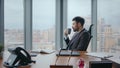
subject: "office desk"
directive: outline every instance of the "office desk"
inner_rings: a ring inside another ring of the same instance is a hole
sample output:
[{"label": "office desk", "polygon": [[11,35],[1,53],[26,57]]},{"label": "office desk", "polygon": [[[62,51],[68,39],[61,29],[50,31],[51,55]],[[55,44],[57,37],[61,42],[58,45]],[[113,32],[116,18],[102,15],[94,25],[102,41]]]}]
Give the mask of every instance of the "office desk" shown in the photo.
[{"label": "office desk", "polygon": [[[21,67],[19,68],[50,68],[50,65],[54,65],[55,63],[56,58],[57,58],[55,53],[51,53],[53,54],[38,54],[37,57],[31,58],[37,62],[35,64],[31,64],[31,66]],[[86,55],[85,52],[79,52],[82,54],[79,56],[72,56],[69,63],[71,65],[73,65],[73,68],[77,68],[77,61],[81,58],[85,59],[84,60],[85,67],[83,68],[89,68],[89,61],[94,61],[92,60],[97,61],[98,60],[99,61],[102,59],[98,58],[97,58],[89,56]],[[57,65],[66,65],[68,60],[69,56],[60,56],[57,62]],[[0,66],[2,66],[2,68],[4,68],[1,64]],[[2,63],[2,60],[1,61]]]}]

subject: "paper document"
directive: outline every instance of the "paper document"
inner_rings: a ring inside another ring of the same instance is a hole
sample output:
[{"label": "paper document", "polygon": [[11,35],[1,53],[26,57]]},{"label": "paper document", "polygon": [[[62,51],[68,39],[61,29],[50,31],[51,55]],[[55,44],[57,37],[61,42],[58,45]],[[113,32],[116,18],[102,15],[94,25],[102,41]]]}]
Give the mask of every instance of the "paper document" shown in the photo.
[{"label": "paper document", "polygon": [[108,58],[113,57],[113,55],[109,53],[102,52],[98,53],[100,52],[95,52],[91,53],[86,53],[86,55],[92,56],[100,58]]},{"label": "paper document", "polygon": [[49,54],[55,52],[55,50],[47,49],[37,49],[30,51],[33,53],[38,53]]}]

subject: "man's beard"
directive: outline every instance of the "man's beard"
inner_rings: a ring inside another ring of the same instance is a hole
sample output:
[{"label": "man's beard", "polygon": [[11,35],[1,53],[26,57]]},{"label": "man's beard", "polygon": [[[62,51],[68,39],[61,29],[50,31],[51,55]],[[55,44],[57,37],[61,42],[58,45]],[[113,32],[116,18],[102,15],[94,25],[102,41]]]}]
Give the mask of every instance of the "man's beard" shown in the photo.
[{"label": "man's beard", "polygon": [[76,32],[78,31],[78,29],[74,29],[73,27],[73,31]]}]

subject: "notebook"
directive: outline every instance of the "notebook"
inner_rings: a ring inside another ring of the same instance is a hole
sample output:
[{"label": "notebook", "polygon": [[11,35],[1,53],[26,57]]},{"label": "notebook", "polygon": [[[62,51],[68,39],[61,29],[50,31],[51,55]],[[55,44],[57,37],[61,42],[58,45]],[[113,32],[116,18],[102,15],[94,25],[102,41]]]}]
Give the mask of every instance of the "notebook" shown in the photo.
[{"label": "notebook", "polygon": [[59,55],[59,51],[55,54],[58,56],[71,56],[69,55],[74,56],[80,56],[80,52],[78,51],[73,51],[71,55],[71,51],[69,50],[61,50],[60,54]]}]

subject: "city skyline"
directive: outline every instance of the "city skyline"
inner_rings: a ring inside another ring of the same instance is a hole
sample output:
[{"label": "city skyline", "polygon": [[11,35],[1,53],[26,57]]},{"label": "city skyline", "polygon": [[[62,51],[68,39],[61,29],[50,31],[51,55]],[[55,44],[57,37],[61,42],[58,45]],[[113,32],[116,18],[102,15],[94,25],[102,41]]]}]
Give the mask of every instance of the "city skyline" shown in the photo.
[{"label": "city skyline", "polygon": [[[99,23],[97,27],[98,27],[97,38],[98,40],[97,41],[98,45],[96,46],[101,47],[97,50],[100,51],[102,51],[102,48],[106,48],[103,50],[108,51],[109,51],[108,49],[109,47],[109,49],[116,46],[119,46],[120,33],[118,32],[114,33],[114,30],[112,29],[112,25],[107,24],[106,26],[106,23],[105,23],[103,18],[101,18],[100,20],[99,18]],[[51,27],[51,28],[44,30],[33,30],[33,40],[32,38],[33,42],[32,40],[34,46],[32,47],[34,48],[38,48],[38,47],[42,48],[43,46],[43,44],[46,48],[48,47],[44,45],[48,45],[50,49],[50,45],[51,45],[53,49],[55,45],[55,27]],[[8,45],[13,44],[19,44],[23,43],[24,46],[24,31],[19,29],[20,30],[15,29],[13,30],[7,29],[9,30],[5,30],[5,39],[6,43],[10,44]],[[91,18],[87,18],[89,17],[86,18],[88,22],[91,22]],[[37,46],[38,45],[40,46]]]}]

